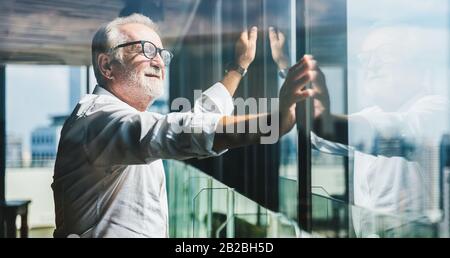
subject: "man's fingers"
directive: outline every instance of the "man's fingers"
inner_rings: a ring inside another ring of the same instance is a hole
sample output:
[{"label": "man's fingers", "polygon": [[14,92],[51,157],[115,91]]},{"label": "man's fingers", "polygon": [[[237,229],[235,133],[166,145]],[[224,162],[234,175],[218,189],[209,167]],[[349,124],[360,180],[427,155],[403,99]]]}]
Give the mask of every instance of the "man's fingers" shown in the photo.
[{"label": "man's fingers", "polygon": [[308,70],[308,76],[310,81],[312,81],[316,80],[317,76],[318,76],[318,72],[314,70],[310,70],[309,72]]},{"label": "man's fingers", "polygon": [[310,97],[314,97],[318,93],[316,89],[312,89],[306,88],[307,84],[317,79],[319,72],[317,62],[309,55],[305,55],[299,62],[290,69],[284,85],[286,92],[291,95],[290,101],[294,101],[290,103],[298,102],[306,98]]},{"label": "man's fingers", "polygon": [[301,59],[294,65],[290,68],[289,69],[289,73],[291,74],[295,73],[298,69],[300,69],[305,65],[305,61],[303,57],[302,59]]},{"label": "man's fingers", "polygon": [[[303,57],[296,65],[295,65],[289,69],[288,78],[292,80],[295,80],[305,75],[306,72],[311,71],[315,71],[317,68],[317,61],[316,61],[312,59]],[[317,76],[318,75],[314,76],[317,77]]]},{"label": "man's fingers", "polygon": [[289,92],[293,92],[294,93],[298,91],[299,90],[303,90],[308,82],[310,82],[310,76],[309,74],[305,74],[305,75],[296,80],[294,80],[286,86],[290,87]]},{"label": "man's fingers", "polygon": [[304,55],[295,65],[290,68],[293,70],[298,69],[298,67],[300,67],[305,64],[316,64],[316,61],[315,61],[313,56],[311,55]]},{"label": "man's fingers", "polygon": [[246,28],[245,30],[241,32],[240,38],[243,42],[247,42],[248,40],[248,31]]},{"label": "man's fingers", "polygon": [[297,90],[294,94],[295,96],[308,97],[314,97],[315,95],[315,91],[312,89],[303,89],[305,88]]},{"label": "man's fingers", "polygon": [[308,71],[304,73],[304,75],[295,80],[293,80],[286,86],[290,88],[289,91],[295,93],[299,91],[300,90],[304,90],[305,87],[307,83],[308,83],[315,79],[317,75],[317,72],[315,71]]},{"label": "man's fingers", "polygon": [[249,38],[248,37],[249,41],[254,42],[256,42],[257,38],[257,28],[258,27],[254,26],[250,29]]},{"label": "man's fingers", "polygon": [[277,30],[273,27],[269,27],[269,40],[271,44],[271,45],[278,44],[281,46],[284,45],[285,40],[285,36],[281,31]]},{"label": "man's fingers", "polygon": [[300,62],[298,63],[289,69],[286,80],[289,81],[294,81],[301,77],[305,75],[305,74],[308,70],[308,67],[306,63],[304,62]]},{"label": "man's fingers", "polygon": [[277,36],[281,45],[283,45],[285,41],[285,38],[284,33],[283,33],[280,31],[278,31]]},{"label": "man's fingers", "polygon": [[245,30],[241,32],[240,36],[240,40],[245,43],[249,42],[247,41],[256,42],[257,38],[257,28],[256,26],[252,26],[250,29],[250,30],[245,29]]},{"label": "man's fingers", "polygon": [[313,97],[314,95],[314,94],[313,90],[309,89],[305,89],[307,90],[300,90],[294,94],[294,102],[296,103],[305,100],[307,98]]},{"label": "man's fingers", "polygon": [[271,44],[273,44],[278,40],[278,36],[273,27],[269,27],[269,39]]}]

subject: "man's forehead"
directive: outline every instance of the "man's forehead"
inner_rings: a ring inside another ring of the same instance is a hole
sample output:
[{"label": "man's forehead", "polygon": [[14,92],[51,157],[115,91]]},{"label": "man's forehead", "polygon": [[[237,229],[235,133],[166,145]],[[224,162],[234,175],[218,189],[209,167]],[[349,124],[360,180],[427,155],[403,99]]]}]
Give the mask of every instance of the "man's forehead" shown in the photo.
[{"label": "man's forehead", "polygon": [[121,25],[120,27],[120,31],[128,37],[130,41],[134,41],[141,40],[151,41],[153,43],[158,47],[162,48],[162,43],[161,39],[157,33],[154,30],[143,24],[135,23],[131,23],[129,24]]}]

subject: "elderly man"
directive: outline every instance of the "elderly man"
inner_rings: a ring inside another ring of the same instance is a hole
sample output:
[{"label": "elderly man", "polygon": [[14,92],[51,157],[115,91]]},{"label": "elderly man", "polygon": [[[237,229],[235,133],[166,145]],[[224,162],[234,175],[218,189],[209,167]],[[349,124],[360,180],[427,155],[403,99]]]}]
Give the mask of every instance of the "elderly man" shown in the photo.
[{"label": "elderly man", "polygon": [[240,123],[246,124],[263,116],[267,119],[280,117],[280,134],[284,134],[292,128],[295,121],[295,103],[310,95],[312,91],[304,89],[304,85],[315,76],[314,65],[310,57],[305,57],[296,65],[291,68],[286,81],[280,92],[281,99],[280,108],[275,113],[250,116],[231,116],[233,109],[232,97],[244,72],[255,58],[257,33],[256,27],[242,33],[236,45],[236,68],[228,71],[221,82],[217,83],[207,90],[196,103],[191,112],[160,114],[145,111],[148,107],[163,91],[164,70],[173,55],[164,48],[155,26],[149,18],[136,14],[126,17],[118,18],[98,30],[94,37],[92,47],[92,61],[98,84],[92,94],[87,95],[81,100],[65,123],[61,134],[52,187],[54,192],[56,219],[55,237],[66,237],[73,234],[83,237],[168,237],[168,215],[164,171],[161,159],[181,159],[219,155],[229,148],[255,143],[265,134],[259,133],[225,133],[223,128]]}]

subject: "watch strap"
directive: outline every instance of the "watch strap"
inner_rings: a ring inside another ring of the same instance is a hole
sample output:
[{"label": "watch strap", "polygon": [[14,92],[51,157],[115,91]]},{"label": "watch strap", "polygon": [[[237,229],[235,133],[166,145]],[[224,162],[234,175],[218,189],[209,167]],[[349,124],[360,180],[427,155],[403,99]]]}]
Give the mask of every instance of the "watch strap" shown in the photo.
[{"label": "watch strap", "polygon": [[237,72],[243,77],[246,75],[247,71],[248,70],[242,67],[238,64],[234,64],[232,63],[228,65],[227,66],[225,72],[227,73],[232,70],[236,71]]},{"label": "watch strap", "polygon": [[286,68],[284,69],[280,69],[278,72],[278,74],[281,78],[286,79],[288,73],[288,69]]}]

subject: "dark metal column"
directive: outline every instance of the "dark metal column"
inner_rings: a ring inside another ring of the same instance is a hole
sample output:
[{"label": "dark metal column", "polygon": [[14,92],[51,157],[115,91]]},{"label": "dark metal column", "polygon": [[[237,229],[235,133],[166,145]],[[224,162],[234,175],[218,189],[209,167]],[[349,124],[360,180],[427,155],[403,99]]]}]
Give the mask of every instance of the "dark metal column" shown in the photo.
[{"label": "dark metal column", "polygon": [[5,65],[0,65],[0,238],[5,237],[5,223],[4,219],[5,213],[4,215],[5,210],[3,209],[5,201],[5,182],[6,148],[6,89],[5,91],[6,85],[6,69]]},{"label": "dark metal column", "polygon": [[6,85],[6,69],[5,65],[0,65],[0,203],[5,203],[5,181],[6,149],[6,89],[5,91]]},{"label": "dark metal column", "polygon": [[[296,110],[298,137],[298,222],[301,229],[311,232],[312,212],[311,178],[311,144],[310,135],[312,123],[311,119],[312,115],[312,102],[310,98],[305,101],[297,104]],[[309,40],[307,33],[308,29],[307,24],[307,0],[297,0],[296,6],[297,20],[296,25],[297,23],[297,60],[300,60],[307,51],[307,40]]]}]

